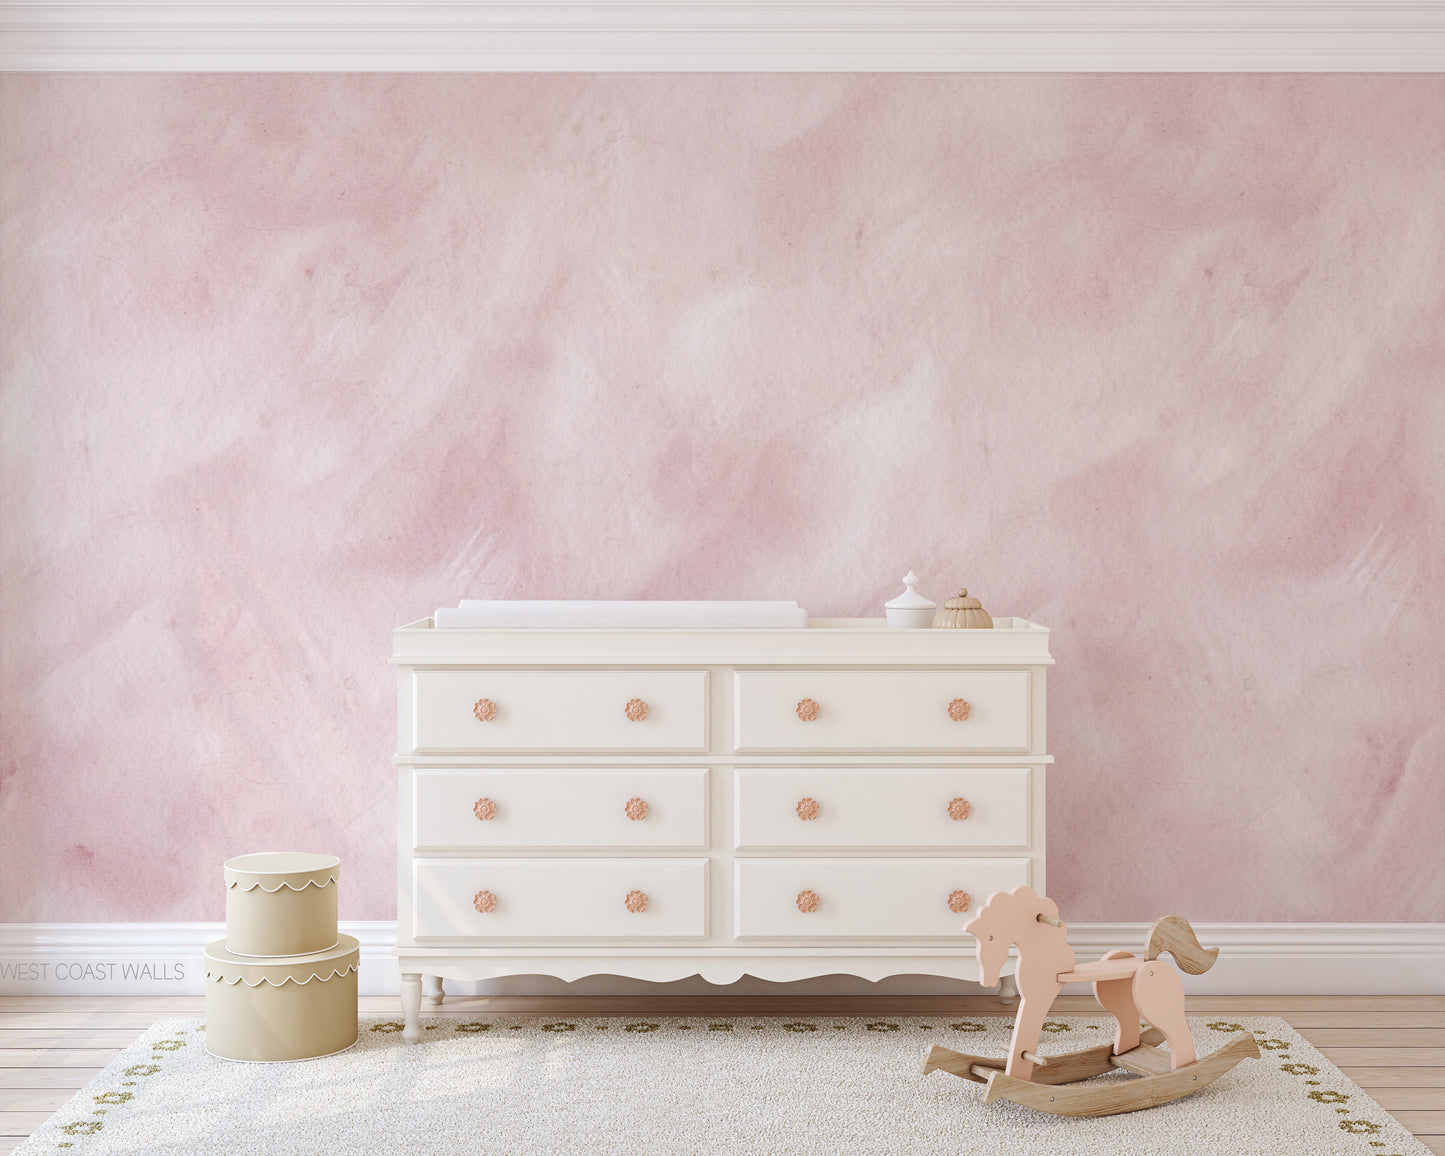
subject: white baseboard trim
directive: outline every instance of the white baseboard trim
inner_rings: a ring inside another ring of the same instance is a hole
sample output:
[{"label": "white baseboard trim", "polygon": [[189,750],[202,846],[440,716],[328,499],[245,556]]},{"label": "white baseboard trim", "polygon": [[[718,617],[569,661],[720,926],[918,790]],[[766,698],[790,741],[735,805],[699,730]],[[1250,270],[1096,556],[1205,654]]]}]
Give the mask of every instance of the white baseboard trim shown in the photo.
[{"label": "white baseboard trim", "polygon": [[[204,947],[226,935],[224,922],[148,923],[0,923],[0,995],[204,995]],[[389,954],[397,936],[395,921],[352,921],[339,924],[340,932],[356,937],[360,944],[359,986],[362,994],[399,993],[396,965]]]},{"label": "white baseboard trim", "polygon": [[[1219,961],[1209,973],[1185,978],[1190,994],[1445,994],[1445,924],[1281,924],[1199,923],[1194,926],[1202,943],[1222,948]],[[204,993],[203,947],[224,935],[223,923],[0,923],[0,995],[196,995]],[[600,974],[569,985],[547,977],[517,977],[458,986],[469,994],[520,995],[564,994],[700,994],[710,988],[697,978],[664,985]],[[786,993],[795,994],[965,994],[979,991],[974,985],[926,976],[899,976],[875,984],[854,977],[826,976],[787,985],[746,979],[726,989],[743,994]],[[361,941],[360,992],[371,996],[399,992],[396,964],[389,954],[397,933],[394,921],[349,921],[339,929]],[[1144,923],[1070,924],[1069,941],[1082,961],[1116,948],[1142,949],[1149,925]],[[960,951],[971,951],[971,942],[960,936]]]},{"label": "white baseboard trim", "polygon": [[[1194,923],[1195,932],[1203,945],[1221,948],[1218,962],[1204,975],[1184,977],[1186,991],[1192,994],[1355,994],[1360,995],[1445,994],[1445,923],[1294,923],[1290,924]],[[1080,959],[1096,958],[1116,947],[1142,951],[1150,924],[1138,923],[1099,924],[1070,925],[1069,941]]]}]

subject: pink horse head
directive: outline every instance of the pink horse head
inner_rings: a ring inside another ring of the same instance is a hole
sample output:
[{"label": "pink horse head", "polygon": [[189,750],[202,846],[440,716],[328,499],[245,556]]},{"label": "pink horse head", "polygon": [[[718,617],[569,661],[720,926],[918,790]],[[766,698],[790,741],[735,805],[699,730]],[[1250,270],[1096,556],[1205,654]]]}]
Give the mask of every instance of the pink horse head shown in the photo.
[{"label": "pink horse head", "polygon": [[992,893],[976,917],[964,926],[964,931],[974,936],[977,942],[976,950],[981,985],[991,987],[998,983],[1000,969],[1008,957],[1010,944],[1019,944],[1021,937],[1031,937],[1048,927],[1041,928],[1037,917],[1041,914],[1055,920],[1058,915],[1057,903],[1045,896],[1038,896],[1029,886],[1021,885],[1007,892],[999,891]]}]

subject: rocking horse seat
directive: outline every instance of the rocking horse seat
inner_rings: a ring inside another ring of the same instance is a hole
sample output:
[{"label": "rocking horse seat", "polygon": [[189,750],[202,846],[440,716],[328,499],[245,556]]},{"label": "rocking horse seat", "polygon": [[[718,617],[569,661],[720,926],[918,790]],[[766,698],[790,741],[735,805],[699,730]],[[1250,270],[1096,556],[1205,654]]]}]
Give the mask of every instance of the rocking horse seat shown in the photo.
[{"label": "rocking horse seat", "polygon": [[1133,956],[1119,959],[1104,959],[1077,966],[1072,971],[1057,973],[1057,981],[1061,983],[1087,983],[1131,978],[1146,960]]}]

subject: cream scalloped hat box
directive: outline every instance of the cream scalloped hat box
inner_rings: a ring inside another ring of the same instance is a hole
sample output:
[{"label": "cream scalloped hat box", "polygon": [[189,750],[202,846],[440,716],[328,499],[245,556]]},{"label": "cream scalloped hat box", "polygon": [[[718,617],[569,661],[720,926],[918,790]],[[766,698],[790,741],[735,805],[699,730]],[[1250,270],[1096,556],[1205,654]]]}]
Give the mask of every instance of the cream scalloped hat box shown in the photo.
[{"label": "cream scalloped hat box", "polygon": [[215,1056],[233,1060],[271,1062],[317,1058],[350,1048],[357,1038],[359,944],[355,938],[337,934],[337,888],[340,860],[330,855],[277,852],[241,856],[225,862],[227,937],[206,947],[206,1047]]},{"label": "cream scalloped hat box", "polygon": [[226,949],[234,955],[264,957],[300,955],[328,951],[337,945],[337,885],[340,859],[328,855],[288,852],[273,852],[239,856],[224,863],[226,891]]},{"label": "cream scalloped hat box", "polygon": [[357,1040],[359,943],[353,936],[340,935],[339,942],[325,952],[266,961],[229,952],[223,939],[206,947],[206,1049],[220,1058],[248,1061],[293,1061],[329,1055],[350,1048]]}]

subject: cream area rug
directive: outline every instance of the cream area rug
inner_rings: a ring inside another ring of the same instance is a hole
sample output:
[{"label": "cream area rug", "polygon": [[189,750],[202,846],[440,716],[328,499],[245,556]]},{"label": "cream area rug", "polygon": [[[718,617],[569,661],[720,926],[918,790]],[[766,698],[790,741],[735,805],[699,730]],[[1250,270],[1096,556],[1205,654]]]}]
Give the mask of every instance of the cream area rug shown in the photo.
[{"label": "cream area rug", "polygon": [[[25,1156],[123,1153],[273,1156],[426,1153],[960,1153],[1019,1156],[1206,1154],[1263,1156],[1421,1156],[1427,1149],[1279,1018],[1191,1021],[1200,1055],[1214,1050],[1239,1030],[1253,1031],[1262,1051],[1191,1098],[1137,1113],[1088,1120],[1043,1115],[1009,1103],[981,1104],[981,1086],[944,1073],[918,1074],[922,1058],[933,1042],[975,1054],[1005,1055],[1011,1023],[1005,1018],[777,1019],[426,1019],[423,1043],[404,1045],[399,1021],[367,1017],[355,1048],[325,1059],[289,1064],[233,1064],[208,1055],[200,1020],[160,1020],[16,1150]],[[1072,1051],[1110,1038],[1103,1017],[1062,1016],[1047,1023],[1042,1053]]]}]

